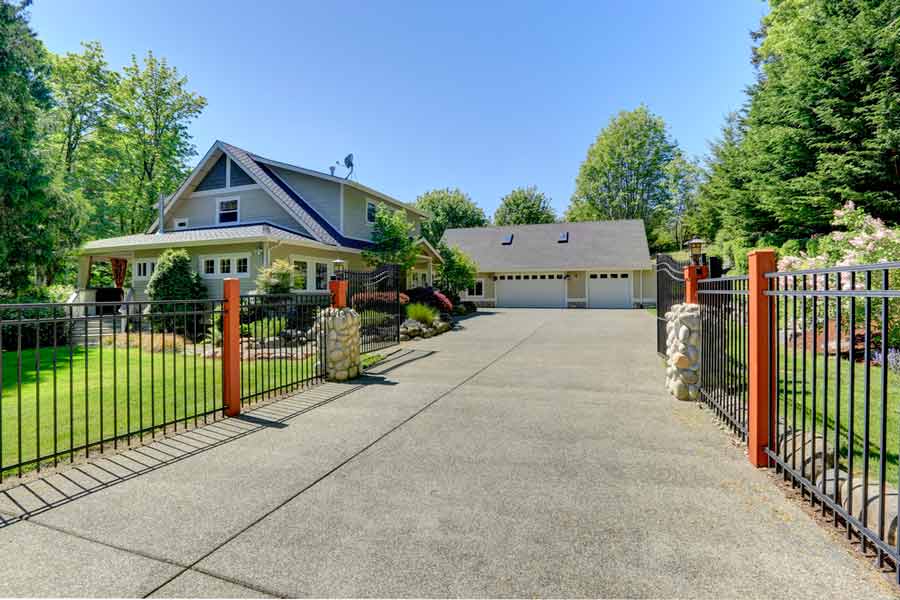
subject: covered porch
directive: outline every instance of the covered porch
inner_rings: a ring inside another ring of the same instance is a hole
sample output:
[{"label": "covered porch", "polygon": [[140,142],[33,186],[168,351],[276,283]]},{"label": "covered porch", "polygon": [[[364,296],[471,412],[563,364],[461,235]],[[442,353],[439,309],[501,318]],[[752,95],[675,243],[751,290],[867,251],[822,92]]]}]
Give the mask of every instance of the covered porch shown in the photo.
[{"label": "covered porch", "polygon": [[434,286],[436,266],[444,261],[438,252],[426,239],[422,238],[417,241],[418,254],[412,267],[407,270],[406,279],[406,288],[409,289],[417,287],[429,287]]},{"label": "covered porch", "polygon": [[[128,283],[128,268],[135,258],[132,252],[105,252],[97,254],[84,254],[79,257],[79,264],[76,291],[68,301],[74,303],[120,303],[130,301],[133,297],[133,290]],[[90,307],[90,314],[114,314],[119,312],[119,307],[114,304]],[[99,272],[96,267],[105,264],[107,273]],[[151,268],[155,267],[155,263],[146,267]]]}]

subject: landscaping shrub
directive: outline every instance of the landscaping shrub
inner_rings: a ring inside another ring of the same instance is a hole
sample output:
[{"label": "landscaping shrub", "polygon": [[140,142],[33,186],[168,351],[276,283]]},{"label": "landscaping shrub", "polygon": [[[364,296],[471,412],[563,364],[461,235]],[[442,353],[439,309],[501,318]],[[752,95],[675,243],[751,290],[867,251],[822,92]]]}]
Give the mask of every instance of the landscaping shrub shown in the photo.
[{"label": "landscaping shrub", "polygon": [[274,261],[270,266],[262,269],[259,274],[256,280],[256,284],[259,291],[264,294],[284,294],[290,292],[294,276],[293,266],[286,260],[280,259]]},{"label": "landscaping shrub", "polygon": [[[268,317],[255,320],[246,324],[247,336],[259,339],[263,338],[279,336],[287,325],[287,317]],[[242,324],[242,329],[245,327]]]},{"label": "landscaping shrub", "polygon": [[453,310],[453,303],[442,293],[431,287],[418,287],[408,290],[407,293],[411,302],[425,304],[435,309],[440,313],[451,313]]},{"label": "landscaping shrub", "polygon": [[[68,321],[57,323],[39,323],[27,322],[32,319],[46,319],[52,317],[62,318],[69,315],[63,303],[56,306],[40,306],[17,309],[0,307],[0,320],[10,320],[23,319],[23,325],[7,324],[2,326],[2,349],[12,352],[18,348],[20,330],[21,332],[21,345],[23,349],[36,347],[39,339],[41,347],[52,346],[55,338],[57,345],[67,345],[71,334]],[[70,290],[60,286],[54,286],[54,289],[43,287],[26,290],[18,295],[0,300],[0,304],[32,304],[61,303],[66,299]]]},{"label": "landscaping shrub", "polygon": [[470,314],[476,312],[477,312],[478,308],[477,303],[470,301],[465,301],[460,304],[466,309],[466,314]]},{"label": "landscaping shrub", "polygon": [[411,303],[406,308],[407,317],[420,323],[427,326],[431,326],[434,321],[438,319],[439,316],[437,311],[433,308],[427,305],[419,303]]},{"label": "landscaping shrub", "polygon": [[[392,306],[396,301],[396,295],[392,292],[357,292],[351,296],[350,303],[351,308],[359,312],[371,309],[374,310],[382,310],[387,306]],[[399,293],[399,301],[402,307],[410,303],[410,298],[406,293]]]},{"label": "landscaping shrub", "polygon": [[155,316],[151,321],[155,329],[190,336],[196,332],[200,334],[206,331],[206,319],[200,315],[178,316],[178,312],[192,312],[204,307],[205,303],[191,304],[168,304],[163,301],[170,300],[203,300],[207,298],[207,290],[200,276],[192,270],[190,257],[184,249],[168,249],[159,257],[156,268],[147,285],[147,294],[154,303],[149,311]]},{"label": "landscaping shrub", "polygon": [[361,320],[363,326],[372,326],[379,327],[387,324],[393,320],[393,315],[385,312],[370,309],[360,312]]}]

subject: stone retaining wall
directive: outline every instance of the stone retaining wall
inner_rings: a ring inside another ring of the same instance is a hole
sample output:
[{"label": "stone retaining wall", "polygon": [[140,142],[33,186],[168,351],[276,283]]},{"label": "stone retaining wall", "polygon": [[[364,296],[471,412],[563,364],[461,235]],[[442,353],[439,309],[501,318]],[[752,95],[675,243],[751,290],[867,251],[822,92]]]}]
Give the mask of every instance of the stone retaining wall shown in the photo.
[{"label": "stone retaining wall", "polygon": [[667,338],[667,378],[666,387],[678,400],[699,400],[700,338],[700,307],[696,304],[676,304],[665,314]]}]

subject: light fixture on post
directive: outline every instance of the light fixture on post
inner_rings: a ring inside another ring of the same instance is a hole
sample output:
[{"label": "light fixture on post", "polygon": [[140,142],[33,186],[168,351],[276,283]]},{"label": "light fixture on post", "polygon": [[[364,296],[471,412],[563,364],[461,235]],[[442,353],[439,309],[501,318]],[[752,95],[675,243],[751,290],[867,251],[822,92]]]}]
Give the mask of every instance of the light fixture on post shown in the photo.
[{"label": "light fixture on post", "polygon": [[333,274],[329,283],[329,290],[331,294],[331,306],[335,308],[343,308],[347,306],[347,301],[349,282],[345,280],[345,261],[340,259],[333,260]]},{"label": "light fixture on post", "polygon": [[333,278],[339,280],[343,280],[345,276],[346,261],[342,259],[336,259],[332,261],[333,265]]},{"label": "light fixture on post", "polygon": [[702,250],[705,240],[698,238],[694,238],[687,241],[684,245],[688,248],[691,259],[691,263],[696,266],[700,266],[702,258]]}]

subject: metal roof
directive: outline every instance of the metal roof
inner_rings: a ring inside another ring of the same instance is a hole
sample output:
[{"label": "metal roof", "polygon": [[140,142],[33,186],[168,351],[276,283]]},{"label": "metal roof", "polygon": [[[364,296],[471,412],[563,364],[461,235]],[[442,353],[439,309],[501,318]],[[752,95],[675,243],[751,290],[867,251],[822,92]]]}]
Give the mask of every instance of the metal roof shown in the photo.
[{"label": "metal roof", "polygon": [[[476,262],[479,272],[494,272],[547,269],[557,270],[626,269],[650,269],[651,263],[644,225],[641,220],[617,220],[613,221],[569,222],[533,225],[477,227],[473,228],[447,229],[442,240],[449,245],[458,247]],[[568,232],[568,241],[560,243],[561,236]],[[511,234],[512,243],[504,243]]]}]

